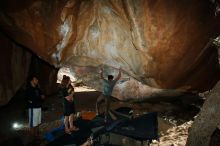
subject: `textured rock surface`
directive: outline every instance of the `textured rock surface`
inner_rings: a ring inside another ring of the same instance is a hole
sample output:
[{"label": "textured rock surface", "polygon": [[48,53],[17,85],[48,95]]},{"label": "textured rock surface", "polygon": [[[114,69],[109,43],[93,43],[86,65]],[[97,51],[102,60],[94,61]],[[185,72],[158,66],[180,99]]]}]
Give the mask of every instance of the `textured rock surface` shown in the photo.
[{"label": "textured rock surface", "polygon": [[34,55],[33,56],[30,52],[14,43],[10,40],[1,34],[0,35],[0,41],[1,47],[0,62],[1,60],[0,69],[1,67],[0,74],[0,106],[7,104],[10,100],[15,94],[18,90],[25,87],[28,74],[36,74],[38,77],[40,81],[41,88],[44,90],[45,94],[49,94],[53,93],[58,90],[57,89],[56,82],[57,71],[54,67],[49,65]]},{"label": "textured rock surface", "polygon": [[183,0],[179,1],[171,0],[166,1],[160,0],[80,0],[61,1],[57,0],[20,1],[5,0],[1,2],[0,24],[0,28],[8,34],[13,39],[31,49],[39,56],[48,62],[56,66],[66,66],[70,67],[75,75],[81,78],[89,85],[100,91],[101,89],[100,81],[98,78],[98,66],[105,64],[105,70],[117,75],[117,70],[112,69],[122,67],[123,71],[123,77],[129,77],[129,80],[117,85],[113,95],[121,99],[139,98],[138,99],[155,97],[156,96],[174,96],[180,93],[177,89],[192,91],[202,91],[210,89],[218,79],[219,72],[218,68],[217,51],[209,45],[210,38],[216,38],[220,30],[219,18],[214,15],[210,1],[206,0]]},{"label": "textured rock surface", "polygon": [[0,106],[4,105],[9,102],[9,101],[14,95],[20,87],[24,84],[28,74],[29,68],[29,66],[31,62],[31,53],[26,51],[20,47],[19,47],[6,38],[4,37],[0,34],[0,41],[1,47],[0,62],[1,60],[0,67]]},{"label": "textured rock surface", "polygon": [[[189,136],[187,141],[186,146],[211,146],[210,143],[210,141],[215,130],[219,127],[220,123],[220,110],[219,106],[220,102],[220,82],[218,82],[213,89],[209,94],[207,99],[202,108],[199,115],[196,118],[189,132]],[[213,145],[218,143],[213,142]]]}]

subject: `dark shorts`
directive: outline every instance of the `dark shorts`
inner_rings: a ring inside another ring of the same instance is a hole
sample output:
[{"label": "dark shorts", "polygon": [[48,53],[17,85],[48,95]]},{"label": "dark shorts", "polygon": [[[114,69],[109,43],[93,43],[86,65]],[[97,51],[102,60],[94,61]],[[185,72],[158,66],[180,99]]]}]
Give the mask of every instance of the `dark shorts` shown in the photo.
[{"label": "dark shorts", "polygon": [[65,99],[64,100],[64,116],[70,116],[70,114],[75,114],[76,113],[75,109],[75,105],[74,101],[72,102],[70,102]]}]

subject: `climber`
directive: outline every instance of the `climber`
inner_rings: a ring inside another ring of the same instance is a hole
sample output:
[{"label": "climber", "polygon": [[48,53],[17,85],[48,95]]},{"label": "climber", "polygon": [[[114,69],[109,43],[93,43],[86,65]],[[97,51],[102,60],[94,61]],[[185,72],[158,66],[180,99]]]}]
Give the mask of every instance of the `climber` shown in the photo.
[{"label": "climber", "polygon": [[108,75],[108,80],[106,80],[103,76],[103,68],[101,68],[100,77],[103,81],[103,93],[97,98],[96,105],[96,113],[97,115],[101,113],[99,113],[100,104],[104,101],[105,101],[105,122],[107,122],[107,115],[109,110],[111,99],[111,95],[114,87],[117,81],[120,79],[121,75],[121,69],[120,67],[118,75],[114,80],[114,76],[112,75]]}]

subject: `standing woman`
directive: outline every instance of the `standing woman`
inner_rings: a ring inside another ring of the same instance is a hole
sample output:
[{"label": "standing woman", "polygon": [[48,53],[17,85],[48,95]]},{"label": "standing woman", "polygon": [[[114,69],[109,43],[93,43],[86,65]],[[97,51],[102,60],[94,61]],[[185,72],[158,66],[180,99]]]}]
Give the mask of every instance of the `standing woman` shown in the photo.
[{"label": "standing woman", "polygon": [[60,96],[61,94],[63,98],[64,114],[64,118],[65,132],[69,134],[71,134],[72,131],[76,131],[79,129],[73,124],[75,117],[75,105],[73,97],[74,97],[74,89],[72,85],[71,86],[71,81],[69,76],[64,75],[62,80],[61,83],[60,92]]}]

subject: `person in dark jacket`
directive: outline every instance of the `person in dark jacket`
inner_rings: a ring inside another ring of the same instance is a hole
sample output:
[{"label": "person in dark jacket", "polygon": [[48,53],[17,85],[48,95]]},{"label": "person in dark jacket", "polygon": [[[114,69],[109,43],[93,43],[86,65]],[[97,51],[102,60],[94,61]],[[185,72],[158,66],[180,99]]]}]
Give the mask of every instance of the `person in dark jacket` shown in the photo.
[{"label": "person in dark jacket", "polygon": [[39,87],[38,80],[36,76],[31,76],[28,81],[28,86],[26,90],[27,106],[28,108],[29,126],[31,134],[36,137],[39,137],[39,125],[41,124],[42,114],[41,115],[42,109],[42,103],[45,97],[42,92],[40,88]]},{"label": "person in dark jacket", "polygon": [[74,94],[74,89],[72,85],[71,86],[71,81],[69,76],[64,75],[62,81],[61,80],[61,85],[59,91],[60,92],[59,95],[62,95],[63,99],[64,113],[64,119],[65,131],[67,134],[71,134],[72,131],[77,131],[78,129],[74,124],[75,115],[76,111],[75,111]]}]

